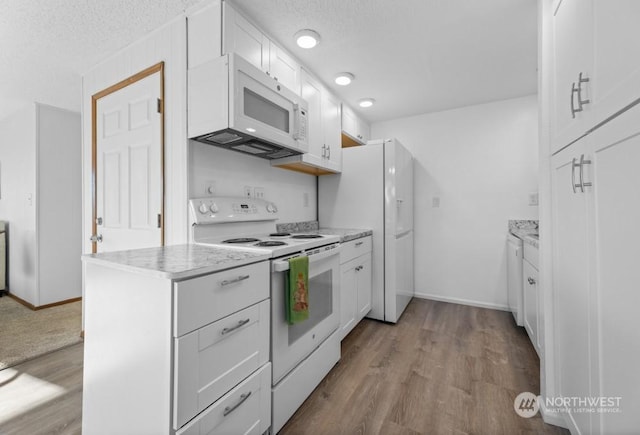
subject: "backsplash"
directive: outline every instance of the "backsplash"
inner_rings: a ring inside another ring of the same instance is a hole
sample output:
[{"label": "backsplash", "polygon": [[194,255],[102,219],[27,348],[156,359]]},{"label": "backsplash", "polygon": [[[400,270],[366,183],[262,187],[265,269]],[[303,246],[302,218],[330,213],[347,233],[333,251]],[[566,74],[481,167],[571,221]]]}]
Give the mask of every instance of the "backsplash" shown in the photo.
[{"label": "backsplash", "polygon": [[277,224],[276,227],[278,232],[290,232],[288,233],[300,232],[315,231],[319,230],[319,225],[318,221],[306,221],[302,222],[297,222]]},{"label": "backsplash", "polygon": [[[245,188],[249,188],[253,197],[258,191],[265,200],[274,202],[278,208],[281,222],[303,222],[317,219],[317,200],[316,177],[271,166],[270,161],[196,142],[189,141],[189,198],[213,196],[245,196]],[[213,187],[213,193],[208,192],[209,185]]]}]

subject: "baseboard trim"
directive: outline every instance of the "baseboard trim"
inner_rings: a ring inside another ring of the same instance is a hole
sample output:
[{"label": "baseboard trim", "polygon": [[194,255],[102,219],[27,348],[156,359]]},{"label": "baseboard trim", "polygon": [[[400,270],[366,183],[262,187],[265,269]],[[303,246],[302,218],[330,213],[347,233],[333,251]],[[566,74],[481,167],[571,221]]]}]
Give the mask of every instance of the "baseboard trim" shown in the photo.
[{"label": "baseboard trim", "polygon": [[433,300],[452,303],[477,307],[484,308],[492,309],[504,311],[511,311],[507,305],[495,304],[465,299],[460,298],[446,297],[435,295],[423,293],[416,292],[414,295],[416,298]]},{"label": "baseboard trim", "polygon": [[66,304],[76,302],[82,300],[82,297],[73,298],[44,305],[36,306],[11,293],[5,294],[13,299],[17,302],[30,309],[36,311],[52,307]]},{"label": "baseboard trim", "polygon": [[568,425],[563,413],[556,412],[552,412],[548,411],[545,405],[543,400],[539,400],[539,410],[543,420],[545,423],[564,428],[569,430],[569,425]]}]

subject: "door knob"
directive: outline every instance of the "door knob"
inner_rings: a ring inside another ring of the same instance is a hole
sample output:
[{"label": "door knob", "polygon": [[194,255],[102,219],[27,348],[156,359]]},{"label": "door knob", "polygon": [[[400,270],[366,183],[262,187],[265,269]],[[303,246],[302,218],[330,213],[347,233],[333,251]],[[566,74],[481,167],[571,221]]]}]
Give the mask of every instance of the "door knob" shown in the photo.
[{"label": "door knob", "polygon": [[92,235],[90,238],[90,241],[93,243],[102,242],[103,240],[103,236],[100,234],[96,235]]}]

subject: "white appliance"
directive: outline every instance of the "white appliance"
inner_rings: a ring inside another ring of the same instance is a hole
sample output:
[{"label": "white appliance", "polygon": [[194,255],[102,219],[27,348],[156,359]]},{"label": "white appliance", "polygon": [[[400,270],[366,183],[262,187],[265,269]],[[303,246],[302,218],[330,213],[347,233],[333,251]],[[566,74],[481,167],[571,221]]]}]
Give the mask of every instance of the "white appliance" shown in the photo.
[{"label": "white appliance", "polygon": [[523,306],[523,243],[521,239],[512,234],[508,234],[507,243],[508,298],[508,303],[511,311],[518,326],[523,326],[524,309]]},{"label": "white appliance", "polygon": [[343,149],[343,174],[319,177],[319,220],[321,226],[339,228],[371,228],[373,232],[373,247],[372,310],[366,317],[396,323],[414,294],[413,253],[413,158],[407,149],[395,139],[369,141],[367,145]]},{"label": "white appliance", "polygon": [[[194,243],[248,250],[258,250],[271,253],[271,349],[272,371],[272,434],[279,431],[340,358],[340,341],[338,328],[340,320],[340,237],[331,235],[277,233],[275,221],[278,217],[277,205],[265,200],[227,197],[192,198],[190,205],[192,220],[192,239]],[[309,256],[309,319],[294,325],[287,324],[285,314],[285,279],[289,267],[288,258],[304,255]]]},{"label": "white appliance", "polygon": [[199,66],[188,71],[188,136],[192,139],[211,145],[217,146],[267,159],[283,158],[308,152],[308,127],[307,102],[295,93],[271,78],[267,74],[236,54],[231,53]]}]

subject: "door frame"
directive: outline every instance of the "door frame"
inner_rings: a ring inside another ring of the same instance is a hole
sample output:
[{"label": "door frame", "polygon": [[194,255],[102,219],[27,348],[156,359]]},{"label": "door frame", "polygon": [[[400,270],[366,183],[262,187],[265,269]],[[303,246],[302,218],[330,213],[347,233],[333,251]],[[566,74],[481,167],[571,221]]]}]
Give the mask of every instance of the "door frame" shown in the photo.
[{"label": "door frame", "polygon": [[[165,240],[165,140],[165,119],[164,72],[164,61],[161,61],[103,90],[98,92],[91,97],[91,130],[92,140],[91,163],[92,212],[91,235],[97,234],[97,126],[97,104],[98,100],[156,73],[160,71],[160,103],[159,107],[161,118],[160,144],[161,148],[161,178],[162,182],[161,191],[160,246],[164,246]],[[97,242],[91,242],[92,249],[92,253],[97,253]]]}]

